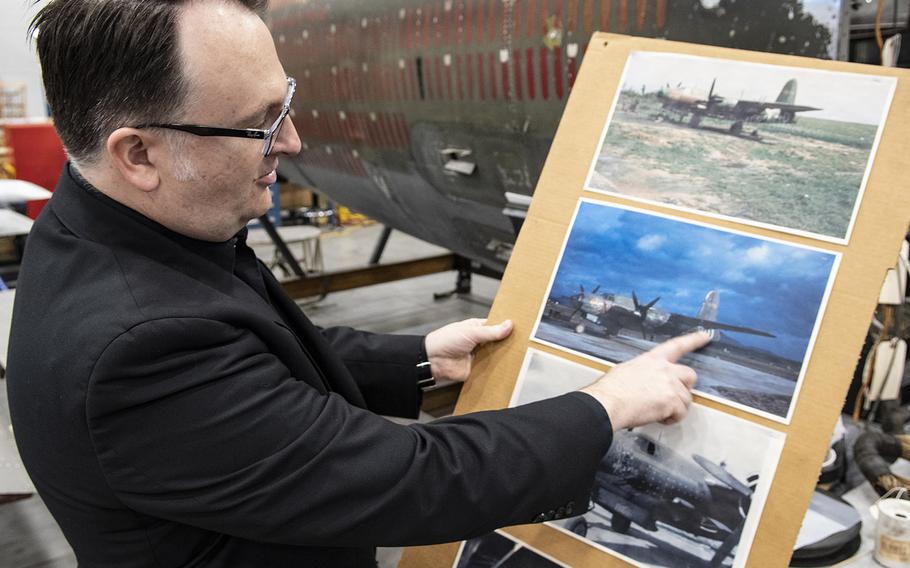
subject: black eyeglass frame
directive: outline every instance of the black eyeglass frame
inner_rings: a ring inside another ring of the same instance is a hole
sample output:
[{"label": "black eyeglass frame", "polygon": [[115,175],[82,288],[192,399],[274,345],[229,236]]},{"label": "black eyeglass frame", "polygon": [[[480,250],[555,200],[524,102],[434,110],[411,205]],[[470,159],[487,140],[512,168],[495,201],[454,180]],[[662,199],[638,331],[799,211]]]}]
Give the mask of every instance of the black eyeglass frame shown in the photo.
[{"label": "black eyeglass frame", "polygon": [[161,128],[186,132],[198,136],[216,136],[233,137],[264,140],[263,157],[267,156],[271,153],[283,123],[289,114],[291,101],[296,91],[296,79],[287,76],[288,91],[280,113],[269,129],[265,130],[259,129],[240,129],[184,124],[165,124],[155,123],[138,126],[134,128]]}]

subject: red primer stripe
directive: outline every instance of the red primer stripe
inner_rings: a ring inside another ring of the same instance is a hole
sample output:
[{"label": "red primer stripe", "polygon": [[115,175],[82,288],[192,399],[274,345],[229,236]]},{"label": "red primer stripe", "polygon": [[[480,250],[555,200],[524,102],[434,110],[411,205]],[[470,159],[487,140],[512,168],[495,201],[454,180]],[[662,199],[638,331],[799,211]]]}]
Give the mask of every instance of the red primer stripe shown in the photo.
[{"label": "red primer stripe", "polygon": [[501,74],[503,97],[507,100],[512,100],[512,95],[510,87],[509,66],[508,61],[504,62],[500,62]]},{"label": "red primer stripe", "polygon": [[444,5],[443,8],[445,14],[444,18],[444,22],[443,41],[444,45],[450,45],[450,30],[452,19],[452,8],[446,11]]},{"label": "red primer stripe", "polygon": [[433,85],[432,65],[430,63],[431,59],[426,57],[423,61],[423,77],[426,94],[426,99],[432,100],[436,98],[436,94]]},{"label": "red primer stripe", "polygon": [[470,45],[472,42],[474,19],[474,11],[473,0],[467,0],[465,10],[465,19],[463,24],[465,36],[465,43]]},{"label": "red primer stripe", "polygon": [[455,79],[457,87],[458,100],[463,101],[465,97],[464,85],[462,79],[462,60],[460,54],[456,54],[454,57],[455,75]]},{"label": "red primer stripe", "polygon": [[497,92],[496,62],[496,54],[492,53],[488,54],[489,72],[489,76],[491,95],[491,99],[494,100],[498,99]]},{"label": "red primer stripe", "polygon": [[488,26],[488,38],[490,42],[496,41],[495,40],[496,9],[496,4],[495,0],[491,0],[489,3]]},{"label": "red primer stripe", "polygon": [[618,17],[618,23],[619,31],[623,32],[627,31],[629,23],[629,0],[619,0],[617,19]]},{"label": "red primer stripe", "polygon": [[514,58],[513,65],[515,88],[515,93],[516,99],[520,101],[523,100],[523,88],[521,74],[521,52],[519,49],[515,49],[513,54]]},{"label": "red primer stripe", "polygon": [[443,83],[442,64],[442,60],[441,56],[438,56],[433,59],[435,59],[434,64],[435,68],[434,73],[434,77],[436,82],[435,89],[438,97],[443,99]]},{"label": "red primer stripe", "polygon": [[443,9],[442,0],[440,0],[436,5],[434,9],[433,28],[434,44],[437,49],[440,48],[442,40],[442,35]]},{"label": "red primer stripe", "polygon": [[[479,44],[483,41],[484,23],[484,4],[485,0],[477,0],[476,11],[476,40]],[[488,0],[492,2],[494,0]]]},{"label": "red primer stripe", "polygon": [[560,48],[558,48],[553,51],[554,57],[554,81],[557,99],[563,100],[564,95],[563,75],[562,62],[562,53]]},{"label": "red primer stripe", "polygon": [[567,60],[568,75],[569,89],[571,90],[574,85],[576,79],[577,71],[577,61],[576,57],[572,57]]},{"label": "red primer stripe", "polygon": [[410,146],[410,139],[409,132],[406,120],[403,114],[396,114],[399,126],[399,130],[401,133],[402,146],[405,150]]},{"label": "red primer stripe", "polygon": [[422,14],[422,31],[424,48],[431,48],[432,32],[432,25],[433,5],[428,3],[424,6]]},{"label": "red primer stripe", "polygon": [[542,0],[540,8],[540,15],[539,19],[540,29],[540,35],[545,38],[549,30],[548,29],[548,24],[547,20],[549,16],[549,0]]},{"label": "red primer stripe", "polygon": [[466,65],[467,95],[469,100],[473,100],[475,96],[474,91],[474,58],[472,58],[470,54],[465,56],[466,60]]},{"label": "red primer stripe", "polygon": [[533,55],[534,51],[533,48],[527,48],[526,53],[526,71],[528,87],[528,96],[530,100],[535,100],[535,83]]},{"label": "red primer stripe", "polygon": [[647,15],[647,0],[636,0],[636,29],[640,30],[645,27]]},{"label": "red primer stripe", "polygon": [[601,0],[600,28],[599,31],[605,32],[609,31],[610,19],[612,8],[612,0]]},{"label": "red primer stripe", "polygon": [[535,36],[534,31],[535,13],[539,0],[527,0],[526,25],[526,38],[530,39]]},{"label": "red primer stripe", "polygon": [[445,77],[446,89],[447,95],[449,100],[454,100],[453,88],[452,67],[452,63],[450,59],[449,65],[445,65]]},{"label": "red primer stripe", "polygon": [[541,88],[541,95],[544,100],[549,100],[549,69],[547,60],[549,51],[546,47],[540,47],[540,66]]},{"label": "red primer stripe", "polygon": [[463,42],[464,31],[463,27],[464,21],[464,0],[453,0],[452,31],[453,43],[460,46]]},{"label": "red primer stripe", "polygon": [[568,9],[568,33],[574,33],[577,27],[578,13],[578,0],[569,0]]},{"label": "red primer stripe", "polygon": [[667,0],[657,0],[656,7],[656,14],[655,21],[657,28],[662,29],[666,26]]},{"label": "red primer stripe", "polygon": [[407,75],[408,87],[411,100],[417,100],[418,96],[418,88],[416,84],[416,63],[412,60],[407,61],[407,70],[406,68]]},{"label": "red primer stripe", "polygon": [[399,48],[404,49],[407,45],[407,31],[408,13],[407,9],[403,9],[406,17],[402,18],[397,14],[396,14],[398,30],[399,42]]},{"label": "red primer stripe", "polygon": [[479,97],[482,102],[486,98],[485,91],[485,80],[484,65],[483,54],[478,53],[476,57],[477,61],[478,73]]}]

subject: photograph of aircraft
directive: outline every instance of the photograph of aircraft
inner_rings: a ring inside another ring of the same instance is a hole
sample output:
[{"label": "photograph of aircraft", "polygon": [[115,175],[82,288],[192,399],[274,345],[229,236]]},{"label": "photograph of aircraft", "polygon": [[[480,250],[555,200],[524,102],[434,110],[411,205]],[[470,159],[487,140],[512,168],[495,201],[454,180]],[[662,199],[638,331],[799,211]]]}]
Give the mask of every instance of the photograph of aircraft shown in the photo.
[{"label": "photograph of aircraft", "polygon": [[659,302],[660,296],[644,304],[640,303],[634,289],[631,297],[609,293],[597,294],[597,287],[588,294],[580,284],[579,294],[547,301],[543,317],[554,320],[564,319],[578,334],[589,330],[605,335],[615,335],[623,329],[639,329],[643,339],[654,340],[657,336],[670,337],[696,331],[705,331],[715,339],[719,338],[719,332],[724,330],[773,338],[773,334],[752,328],[732,325],[717,321],[720,294],[719,290],[709,290],[696,316],[692,317],[663,310],[654,306]]},{"label": "photograph of aircraft", "polygon": [[713,337],[711,345],[681,360],[698,372],[697,394],[785,423],[789,421],[840,256],[832,252],[728,230],[619,205],[582,199],[576,210],[531,336],[532,340],[611,365],[629,360],[671,337],[698,330],[708,331]]},{"label": "photograph of aircraft", "polygon": [[633,52],[629,56],[586,181],[586,189],[838,243],[848,242],[897,80],[893,78],[657,52]]},{"label": "photograph of aircraft", "polygon": [[[816,107],[795,104],[797,89],[797,79],[791,79],[786,82],[777,98],[772,102],[748,100],[730,100],[715,93],[716,79],[713,79],[706,98],[691,95],[685,89],[673,88],[662,89],[657,92],[657,98],[662,102],[661,118],[667,117],[678,122],[685,123],[694,128],[698,128],[704,118],[708,117],[731,121],[729,132],[735,135],[742,135],[744,122],[779,123],[795,124],[797,113],[822,110]],[[757,129],[753,129],[747,136],[757,140],[761,139]]]},{"label": "photograph of aircraft", "polygon": [[300,155],[282,160],[279,173],[294,183],[315,189],[341,204],[397,229],[501,271],[509,259],[522,218],[510,216],[506,192],[531,197],[594,30],[827,59],[846,59],[848,43],[844,0],[764,0],[760,2],[721,0],[573,0],[553,2],[530,0],[271,0],[268,19],[281,62],[299,86],[291,114],[304,145]]},{"label": "photograph of aircraft", "polygon": [[[640,566],[708,568],[744,566],[783,446],[782,434],[694,403],[686,419],[675,426],[655,425],[617,432],[610,449],[601,462],[595,481],[592,508],[581,516],[549,523],[564,532]],[[600,372],[533,349],[528,349],[510,406],[528,403],[573,391],[596,380]]]},{"label": "photograph of aircraft", "polygon": [[471,539],[462,543],[455,561],[453,568],[568,568],[568,566],[527,546],[505,532],[495,531],[482,536]]}]

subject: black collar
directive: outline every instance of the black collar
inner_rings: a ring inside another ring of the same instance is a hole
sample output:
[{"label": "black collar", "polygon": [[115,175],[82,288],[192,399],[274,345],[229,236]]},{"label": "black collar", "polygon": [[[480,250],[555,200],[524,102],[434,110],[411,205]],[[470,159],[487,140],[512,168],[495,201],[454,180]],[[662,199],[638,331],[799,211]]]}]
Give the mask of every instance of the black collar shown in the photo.
[{"label": "black collar", "polygon": [[71,163],[67,163],[61,176],[61,182],[66,175],[80,188],[87,194],[99,201],[114,216],[125,217],[134,222],[138,223],[184,248],[216,264],[228,272],[233,272],[236,259],[236,252],[235,248],[238,240],[245,242],[247,234],[246,226],[232,238],[222,242],[212,242],[192,238],[174,231],[147,217],[135,210],[115,200],[98,189],[85,179]]}]

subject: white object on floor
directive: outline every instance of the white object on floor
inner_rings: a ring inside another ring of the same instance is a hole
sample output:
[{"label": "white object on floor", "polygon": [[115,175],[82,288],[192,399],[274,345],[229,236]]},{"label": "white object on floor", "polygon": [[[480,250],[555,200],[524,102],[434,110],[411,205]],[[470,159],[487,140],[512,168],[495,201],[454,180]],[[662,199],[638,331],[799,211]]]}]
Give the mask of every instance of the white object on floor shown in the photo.
[{"label": "white object on floor", "polygon": [[49,199],[53,193],[42,187],[27,181],[14,179],[10,180],[1,179],[0,182],[0,204],[7,205],[14,203],[20,203],[28,201]]}]

